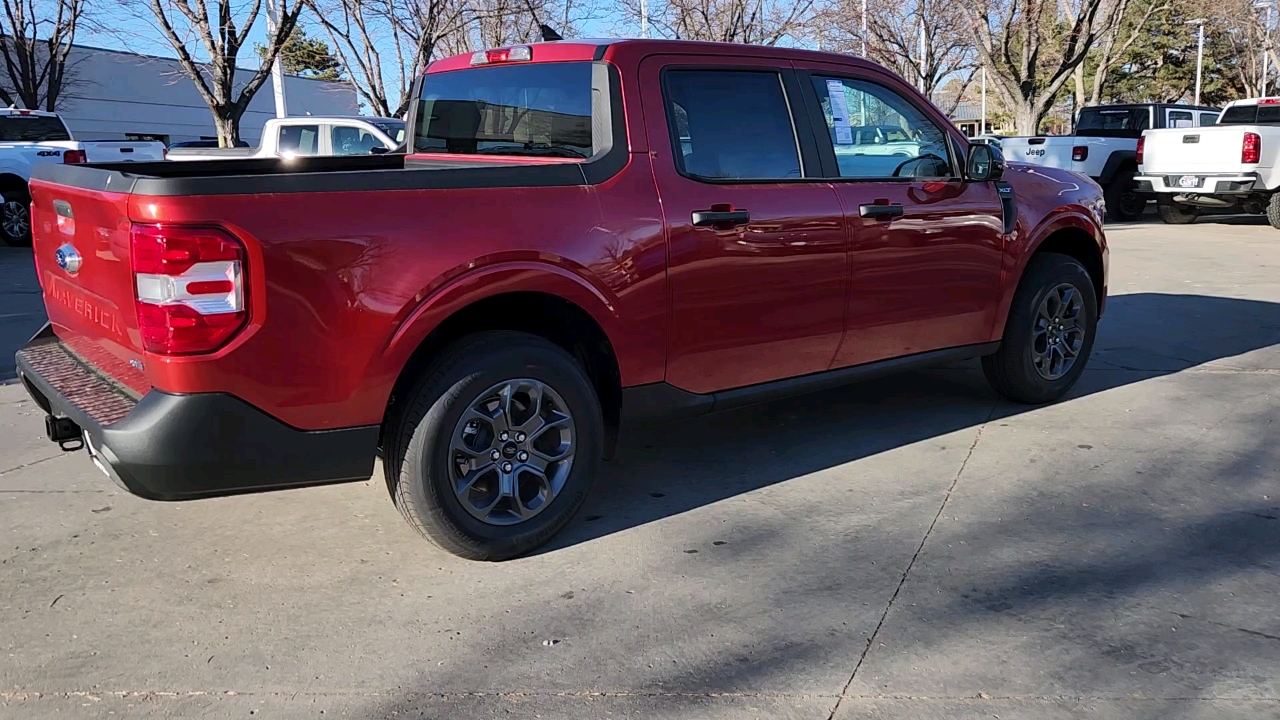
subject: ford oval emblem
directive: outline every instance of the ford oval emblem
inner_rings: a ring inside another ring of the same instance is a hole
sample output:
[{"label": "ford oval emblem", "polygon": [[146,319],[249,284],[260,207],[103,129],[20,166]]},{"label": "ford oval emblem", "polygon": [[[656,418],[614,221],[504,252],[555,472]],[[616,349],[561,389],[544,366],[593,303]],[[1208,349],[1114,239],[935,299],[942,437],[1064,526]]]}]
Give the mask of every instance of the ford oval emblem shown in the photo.
[{"label": "ford oval emblem", "polygon": [[58,247],[55,253],[55,259],[58,266],[69,274],[73,276],[77,274],[81,267],[83,259],[74,246],[68,243]]}]

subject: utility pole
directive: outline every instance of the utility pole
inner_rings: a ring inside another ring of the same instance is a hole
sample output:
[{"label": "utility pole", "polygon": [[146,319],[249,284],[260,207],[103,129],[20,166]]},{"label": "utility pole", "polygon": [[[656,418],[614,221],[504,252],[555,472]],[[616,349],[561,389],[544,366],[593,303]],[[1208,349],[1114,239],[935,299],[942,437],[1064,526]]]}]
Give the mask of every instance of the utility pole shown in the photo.
[{"label": "utility pole", "polygon": [[[288,117],[284,85],[284,79],[282,67],[282,51],[277,53],[273,61],[271,73],[274,93],[275,110],[277,118]],[[274,39],[279,20],[279,0],[267,0],[266,6],[269,36]]]},{"label": "utility pole", "polygon": [[978,135],[983,135],[987,133],[987,74],[984,66],[981,71],[981,124]]},{"label": "utility pole", "polygon": [[640,0],[641,24],[641,34],[643,38],[649,38],[649,15],[648,0]]},{"label": "utility pole", "polygon": [[922,15],[919,26],[920,31],[919,38],[919,48],[918,46],[919,58],[918,70],[919,78],[919,89],[923,94],[926,90],[925,72],[926,52],[926,36],[924,19]]},{"label": "utility pole", "polygon": [[1267,19],[1264,28],[1264,36],[1262,44],[1261,59],[1261,72],[1260,97],[1266,97],[1267,93],[1268,51],[1270,33],[1272,22],[1272,11],[1274,7],[1274,0],[1270,0],[1266,2],[1257,2],[1252,5],[1255,8],[1267,7]]},{"label": "utility pole", "polygon": [[1197,56],[1196,75],[1193,105],[1200,106],[1204,36],[1204,25],[1207,19],[1195,19],[1186,21],[1186,24],[1198,25],[1198,37]]}]

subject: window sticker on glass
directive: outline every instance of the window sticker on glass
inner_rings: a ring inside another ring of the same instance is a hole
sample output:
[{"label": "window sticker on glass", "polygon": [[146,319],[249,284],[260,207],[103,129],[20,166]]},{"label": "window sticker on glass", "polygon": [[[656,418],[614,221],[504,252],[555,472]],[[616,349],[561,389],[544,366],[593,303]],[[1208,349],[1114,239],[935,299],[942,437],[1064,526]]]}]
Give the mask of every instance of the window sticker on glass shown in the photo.
[{"label": "window sticker on glass", "polygon": [[849,117],[843,82],[836,79],[827,79],[827,84],[833,123],[834,139],[837,145],[853,145],[853,135]]}]

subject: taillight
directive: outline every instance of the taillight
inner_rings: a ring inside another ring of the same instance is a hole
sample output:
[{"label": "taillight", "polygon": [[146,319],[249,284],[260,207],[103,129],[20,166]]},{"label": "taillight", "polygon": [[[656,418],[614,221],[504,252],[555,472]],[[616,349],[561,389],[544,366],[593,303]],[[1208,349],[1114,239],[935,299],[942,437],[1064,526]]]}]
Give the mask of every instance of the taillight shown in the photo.
[{"label": "taillight", "polygon": [[1081,162],[1087,160],[1088,154],[1088,146],[1074,146],[1072,149],[1072,160],[1076,162]]},{"label": "taillight", "polygon": [[504,48],[481,50],[474,53],[470,61],[471,66],[521,61],[528,61],[532,59],[532,49],[528,46],[514,46],[509,48]]},{"label": "taillight", "polygon": [[85,150],[66,150],[63,154],[63,164],[82,164],[87,162],[87,155]]},{"label": "taillight", "polygon": [[1260,162],[1261,139],[1258,134],[1249,132],[1243,135],[1241,161],[1244,164],[1256,164]]},{"label": "taillight", "polygon": [[210,352],[222,346],[244,326],[248,316],[244,273],[245,253],[243,245],[224,231],[211,228],[192,228],[134,224],[131,229],[131,258],[134,280],[137,315],[144,349],[155,354],[176,355]]},{"label": "taillight", "polygon": [[1145,135],[1139,138],[1136,149],[1136,163],[1140,165],[1144,164]]}]

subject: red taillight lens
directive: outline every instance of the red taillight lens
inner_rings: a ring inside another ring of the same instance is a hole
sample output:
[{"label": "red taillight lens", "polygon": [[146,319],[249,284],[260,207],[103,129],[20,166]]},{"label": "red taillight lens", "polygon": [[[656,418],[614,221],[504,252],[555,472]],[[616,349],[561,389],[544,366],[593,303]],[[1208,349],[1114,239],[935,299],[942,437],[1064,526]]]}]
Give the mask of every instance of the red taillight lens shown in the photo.
[{"label": "red taillight lens", "polygon": [[1079,162],[1087,160],[1088,154],[1088,146],[1076,146],[1072,148],[1072,161]]},{"label": "red taillight lens", "polygon": [[144,349],[155,354],[176,355],[209,352],[221,347],[245,325],[248,315],[244,275],[245,248],[225,231],[209,228],[189,228],[134,224],[131,230],[131,254],[137,313]]},{"label": "red taillight lens", "polygon": [[528,46],[512,46],[514,47],[483,50],[478,51],[473,54],[470,63],[472,65],[479,65],[523,61],[528,61],[532,59],[532,48]]},{"label": "red taillight lens", "polygon": [[1241,162],[1245,164],[1256,164],[1260,162],[1261,139],[1259,135],[1255,133],[1245,133],[1243,137],[1242,146]]},{"label": "red taillight lens", "polygon": [[1136,150],[1136,163],[1141,166],[1144,162],[1145,136],[1139,138]]},{"label": "red taillight lens", "polygon": [[66,150],[63,154],[63,164],[82,164],[87,162],[87,155],[85,150]]}]

